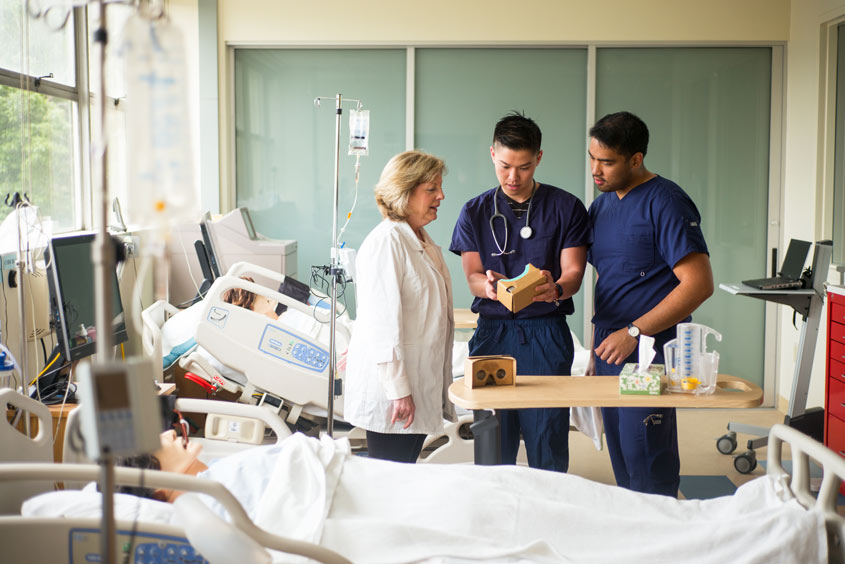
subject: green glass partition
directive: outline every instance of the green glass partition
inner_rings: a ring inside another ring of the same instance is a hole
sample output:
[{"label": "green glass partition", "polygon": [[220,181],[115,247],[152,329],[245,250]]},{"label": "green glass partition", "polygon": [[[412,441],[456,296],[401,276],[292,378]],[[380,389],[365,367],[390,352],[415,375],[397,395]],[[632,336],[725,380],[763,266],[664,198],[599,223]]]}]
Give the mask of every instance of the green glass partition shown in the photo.
[{"label": "green glass partition", "polygon": [[[249,207],[256,229],[266,237],[298,240],[298,278],[307,283],[312,265],[328,265],[330,260],[334,186],[334,167],[336,116],[334,100],[324,100],[318,109],[314,104],[315,97],[342,94],[345,98],[361,100],[370,113],[369,155],[361,158],[358,201],[342,240],[349,247],[358,248],[366,235],[381,219],[374,201],[372,190],[387,160],[404,149],[405,125],[405,49],[236,49],[235,54],[235,96],[237,205]],[[347,102],[343,107],[339,172],[339,229],[343,224],[354,200],[355,157],[348,155],[349,111],[356,106]]]},{"label": "green glass partition", "polygon": [[764,345],[764,302],[750,298],[731,295],[717,288],[720,283],[766,276],[771,76],[771,48],[688,48],[620,49],[599,49],[597,53],[596,117],[626,109],[640,116],[650,128],[649,152],[645,160],[647,168],[678,183],[694,200],[701,214],[703,231],[709,248],[716,287],[714,295],[693,314],[694,320],[722,332],[723,342],[711,344],[721,355],[720,371],[744,377],[762,386]]},{"label": "green glass partition", "polygon": [[[426,228],[442,249],[452,275],[455,308],[468,308],[472,300],[461,265],[460,258],[447,251],[459,211],[466,201],[497,184],[489,152],[494,124],[511,110],[524,111],[526,115],[536,120],[542,131],[544,155],[535,175],[538,181],[558,186],[583,199],[585,180],[584,154],[585,150],[587,49],[497,49],[427,48],[416,50],[415,135],[416,146],[444,158],[449,169],[443,183],[446,198],[441,206],[438,220]],[[576,313],[567,320],[575,333],[583,341],[583,292],[575,296]]]}]

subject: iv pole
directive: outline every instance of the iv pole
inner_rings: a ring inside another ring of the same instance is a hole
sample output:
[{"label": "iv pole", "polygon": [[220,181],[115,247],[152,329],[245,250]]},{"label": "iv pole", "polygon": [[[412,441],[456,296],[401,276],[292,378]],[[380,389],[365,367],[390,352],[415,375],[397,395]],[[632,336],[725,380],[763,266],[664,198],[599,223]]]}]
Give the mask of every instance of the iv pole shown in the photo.
[{"label": "iv pole", "polygon": [[[99,90],[97,99],[99,118],[98,137],[93,156],[94,165],[99,164],[100,182],[95,182],[93,187],[95,211],[95,243],[92,249],[92,261],[94,269],[96,344],[96,358],[99,363],[108,363],[112,342],[112,319],[113,315],[111,278],[109,274],[114,272],[114,253],[107,228],[108,216],[107,140],[106,133],[106,87],[105,80],[106,50],[108,42],[105,0],[98,0],[99,8],[99,20],[97,29],[93,33],[94,42],[98,47],[98,60],[100,71],[98,86]],[[101,529],[104,533],[101,539],[101,550],[103,561],[110,564],[115,561],[116,549],[116,534],[113,499],[114,489],[114,460],[109,452],[104,452],[98,461],[101,467],[100,478],[100,490],[103,496],[102,505]]]},{"label": "iv pole", "polygon": [[[331,258],[329,272],[331,282],[330,303],[331,301],[330,316],[329,368],[328,389],[328,410],[327,433],[329,437],[333,437],[333,421],[336,369],[336,335],[337,285],[338,279],[343,273],[343,269],[340,263],[339,252],[337,245],[339,182],[340,139],[343,96],[339,93],[334,97],[316,97],[314,101],[315,107],[320,108],[320,99],[333,99],[336,103],[336,114],[334,156],[334,183]],[[360,100],[347,99],[346,101],[355,102],[360,110],[361,104]]]}]

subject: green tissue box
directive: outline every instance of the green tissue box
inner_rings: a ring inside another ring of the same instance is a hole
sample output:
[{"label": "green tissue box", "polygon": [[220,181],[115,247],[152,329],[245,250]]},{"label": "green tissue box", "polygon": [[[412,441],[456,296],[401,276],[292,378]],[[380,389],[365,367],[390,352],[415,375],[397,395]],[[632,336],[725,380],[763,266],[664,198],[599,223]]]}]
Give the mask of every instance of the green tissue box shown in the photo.
[{"label": "green tissue box", "polygon": [[626,394],[649,395],[661,395],[663,386],[662,380],[665,370],[663,364],[649,365],[648,374],[642,375],[638,373],[639,365],[634,363],[625,363],[619,377],[620,394]]}]

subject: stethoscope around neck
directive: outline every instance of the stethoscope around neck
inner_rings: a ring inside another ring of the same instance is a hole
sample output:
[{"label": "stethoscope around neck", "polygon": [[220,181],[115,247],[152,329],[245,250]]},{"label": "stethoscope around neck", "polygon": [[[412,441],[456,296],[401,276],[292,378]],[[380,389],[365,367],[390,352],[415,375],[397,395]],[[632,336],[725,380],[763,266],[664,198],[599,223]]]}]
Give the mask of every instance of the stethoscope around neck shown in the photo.
[{"label": "stethoscope around neck", "polygon": [[[509,251],[505,251],[508,244],[508,222],[504,215],[499,212],[497,199],[499,187],[493,197],[494,203],[494,214],[489,218],[489,223],[494,242],[499,252],[491,252],[492,257],[512,254],[516,252],[515,249]],[[522,239],[529,239],[533,234],[533,230],[529,224],[531,207],[534,195],[536,191],[537,184],[535,180],[529,200],[528,207],[526,214],[526,221],[524,226],[520,229],[519,234]],[[495,232],[494,219],[501,218],[503,222],[504,232],[504,245],[500,245]]]}]

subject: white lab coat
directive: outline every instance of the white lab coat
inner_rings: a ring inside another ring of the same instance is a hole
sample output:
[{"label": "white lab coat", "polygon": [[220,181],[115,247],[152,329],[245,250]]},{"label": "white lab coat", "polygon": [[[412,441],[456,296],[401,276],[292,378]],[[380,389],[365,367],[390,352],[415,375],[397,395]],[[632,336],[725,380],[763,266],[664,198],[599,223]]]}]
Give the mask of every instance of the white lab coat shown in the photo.
[{"label": "white lab coat", "polygon": [[[367,430],[383,433],[407,433],[430,434],[442,432],[444,418],[455,421],[455,410],[448,398],[448,387],[452,381],[452,345],[454,330],[451,281],[440,250],[423,229],[424,244],[406,222],[385,219],[368,235],[358,251],[356,265],[357,315],[349,348],[344,390],[344,418],[350,423]],[[410,394],[415,404],[415,422],[407,429],[402,429],[406,421],[390,425],[391,401]]]}]

